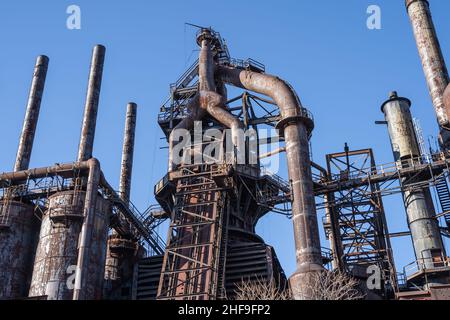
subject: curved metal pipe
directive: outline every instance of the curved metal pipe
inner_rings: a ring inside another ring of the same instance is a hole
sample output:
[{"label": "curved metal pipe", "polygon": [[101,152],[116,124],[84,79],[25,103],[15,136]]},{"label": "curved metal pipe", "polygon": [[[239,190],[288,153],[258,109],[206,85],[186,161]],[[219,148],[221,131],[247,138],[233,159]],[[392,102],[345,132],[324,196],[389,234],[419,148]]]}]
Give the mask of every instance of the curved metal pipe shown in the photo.
[{"label": "curved metal pipe", "polygon": [[200,95],[198,92],[189,102],[186,107],[190,113],[186,116],[188,117],[183,118],[181,122],[173,128],[170,134],[169,139],[169,156],[168,173],[172,172],[176,169],[176,165],[173,161],[174,156],[173,154],[173,150],[175,146],[175,142],[173,138],[174,133],[178,130],[192,130],[194,126],[194,122],[200,120],[206,114],[206,110],[199,108],[200,104]]},{"label": "curved metal pipe", "polygon": [[288,171],[292,193],[292,210],[297,263],[297,269],[290,279],[295,299],[308,299],[308,283],[311,279],[310,275],[314,272],[319,272],[323,270],[319,234],[313,187],[308,139],[312,123],[311,119],[305,118],[304,109],[296,93],[289,84],[275,76],[221,66],[218,66],[217,72],[221,79],[227,83],[245,89],[264,94],[272,98],[280,110],[282,118],[278,126],[284,133],[286,144],[286,152],[288,164]]},{"label": "curved metal pipe", "polygon": [[173,133],[177,130],[181,129],[190,130],[194,127],[194,122],[202,119],[207,113],[223,125],[231,129],[232,139],[233,144],[237,149],[237,155],[243,155],[239,141],[239,130],[244,127],[240,120],[225,109],[225,99],[227,91],[224,82],[219,80],[217,88],[214,77],[215,67],[214,61],[210,46],[210,31],[205,29],[200,38],[201,48],[199,58],[199,91],[189,103],[187,107],[189,111],[189,115],[180,122],[172,131],[169,138],[169,173],[175,170],[176,166],[173,162],[173,151],[175,144],[173,140]]},{"label": "curved metal pipe", "polygon": [[[199,61],[199,77],[200,99],[200,104],[201,108],[206,110],[212,117],[225,126],[231,129],[232,142],[236,149],[239,157],[239,163],[245,162],[245,155],[242,151],[243,147],[239,142],[239,133],[244,127],[241,121],[235,116],[225,109],[226,89],[224,82],[219,80],[219,85],[216,87],[214,76],[215,66],[210,46],[211,36],[209,30],[205,30],[200,37],[201,37],[201,47]],[[244,156],[242,160],[242,155]]]}]

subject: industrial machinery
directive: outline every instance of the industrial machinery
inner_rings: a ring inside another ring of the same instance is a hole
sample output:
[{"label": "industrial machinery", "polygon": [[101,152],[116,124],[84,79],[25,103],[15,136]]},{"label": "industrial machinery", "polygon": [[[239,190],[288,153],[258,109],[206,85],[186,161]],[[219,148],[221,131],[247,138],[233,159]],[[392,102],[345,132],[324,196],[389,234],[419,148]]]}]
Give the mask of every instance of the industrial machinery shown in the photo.
[{"label": "industrial machinery", "polygon": [[[131,180],[137,111],[137,104],[128,103],[125,123],[119,191],[114,190],[102,173],[99,160],[93,157],[93,146],[106,48],[97,44],[93,51],[78,154],[75,162],[30,169],[29,165],[49,61],[44,55],[37,58],[14,170],[0,174],[0,299],[87,300],[93,299],[178,300],[234,299],[237,285],[243,281],[273,284],[281,290],[291,290],[294,299],[312,299],[310,287],[315,276],[335,269],[358,280],[359,288],[368,299],[450,299],[450,261],[442,237],[450,237],[450,193],[448,185],[450,166],[450,90],[448,73],[426,0],[406,0],[405,5],[410,19],[439,126],[439,150],[427,152],[418,122],[412,117],[413,103],[393,90],[380,108],[385,120],[376,122],[387,128],[393,153],[393,163],[377,165],[373,149],[351,150],[346,142],[344,151],[327,154],[324,167],[311,160],[310,140],[314,127],[313,115],[302,104],[294,88],[287,82],[266,72],[264,65],[252,59],[243,60],[232,58],[227,45],[218,32],[209,27],[198,27],[196,40],[200,49],[198,58],[170,88],[169,98],[162,105],[157,120],[168,144],[168,173],[153,187],[157,203],[141,213],[131,202]],[[255,233],[258,221],[269,212],[288,216],[293,222],[297,269],[288,280],[273,248]],[[408,231],[391,233],[387,224],[389,209],[383,205],[384,196],[401,196],[408,225]],[[410,237],[416,260],[406,266],[395,266],[391,240],[396,237]],[[286,156],[288,176],[286,180],[268,170],[266,160],[283,152]],[[323,249],[319,236],[318,213],[323,213],[323,226],[330,249]],[[169,225],[165,243],[155,230],[164,221]],[[278,141],[278,147],[267,152],[262,149]],[[230,87],[240,92],[231,98],[227,94]]]}]

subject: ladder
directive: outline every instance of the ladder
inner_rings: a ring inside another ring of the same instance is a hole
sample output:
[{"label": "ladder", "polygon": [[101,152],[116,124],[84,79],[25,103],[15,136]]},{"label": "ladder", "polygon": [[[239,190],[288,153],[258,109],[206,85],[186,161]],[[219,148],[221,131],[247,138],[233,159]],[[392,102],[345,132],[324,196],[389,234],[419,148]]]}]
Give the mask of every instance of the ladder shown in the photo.
[{"label": "ladder", "polygon": [[169,231],[168,243],[164,255],[157,299],[162,300],[207,300],[216,299],[219,291],[218,284],[223,243],[224,221],[226,206],[226,190],[217,185],[212,176],[211,166],[207,165],[180,167],[175,198],[175,205]]}]

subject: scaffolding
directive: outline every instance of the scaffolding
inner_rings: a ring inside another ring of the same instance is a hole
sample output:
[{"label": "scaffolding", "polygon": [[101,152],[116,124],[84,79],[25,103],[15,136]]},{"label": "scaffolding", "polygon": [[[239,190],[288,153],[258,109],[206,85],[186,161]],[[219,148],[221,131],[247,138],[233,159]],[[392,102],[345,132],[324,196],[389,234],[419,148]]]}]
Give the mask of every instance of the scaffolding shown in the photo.
[{"label": "scaffolding", "polygon": [[[326,234],[330,241],[335,263],[334,267],[341,268],[348,270],[351,265],[379,264],[384,269],[384,283],[391,286],[397,292],[408,287],[408,282],[419,274],[426,274],[437,270],[429,271],[424,268],[425,263],[420,261],[420,257],[403,268],[397,273],[393,262],[390,244],[390,238],[410,235],[410,231],[394,233],[388,233],[382,201],[382,197],[425,188],[433,188],[441,205],[442,211],[434,217],[448,222],[450,211],[446,211],[448,188],[448,173],[450,161],[450,152],[442,152],[431,155],[427,154],[417,157],[381,165],[376,164],[371,149],[351,151],[347,148],[344,152],[327,155],[327,169],[322,169],[320,174],[314,174],[315,193],[318,198],[323,200],[317,202],[317,209],[325,210],[324,225]],[[436,263],[436,267],[447,273],[450,265],[446,257],[441,257]],[[449,237],[449,227],[447,223],[441,230],[443,236]]]},{"label": "scaffolding", "polygon": [[176,185],[176,197],[172,220],[169,229],[169,235],[162,268],[159,292],[158,299],[169,299],[175,296],[180,299],[186,299],[205,300],[216,299],[219,292],[218,288],[223,288],[223,282],[219,281],[219,274],[223,272],[223,260],[226,243],[226,218],[225,212],[227,208],[226,186],[219,186],[215,179],[221,172],[209,165],[200,165],[198,166],[184,166],[180,168],[179,176],[173,180]]},{"label": "scaffolding", "polygon": [[[350,189],[343,189],[327,194],[327,214],[323,223],[327,237],[333,241],[334,255],[338,266],[351,274],[364,278],[369,275],[365,272],[369,266],[377,266],[381,272],[384,288],[380,288],[381,292],[395,289],[397,282],[395,278],[396,274],[382,200],[379,193],[380,189],[379,185],[370,181],[366,184]],[[347,146],[344,152],[327,155],[327,168],[329,176],[338,175],[341,181],[345,181],[351,171],[364,172],[368,166],[370,171],[376,166],[372,149],[349,151]]]}]

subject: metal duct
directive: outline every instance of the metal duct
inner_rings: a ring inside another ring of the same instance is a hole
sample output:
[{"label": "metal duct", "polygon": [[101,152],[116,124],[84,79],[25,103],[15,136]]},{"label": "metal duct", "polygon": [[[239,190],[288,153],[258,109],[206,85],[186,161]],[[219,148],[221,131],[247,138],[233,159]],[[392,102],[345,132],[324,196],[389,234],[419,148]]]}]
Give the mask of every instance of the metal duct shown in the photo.
[{"label": "metal duct", "polygon": [[[444,105],[443,96],[444,91],[449,83],[449,76],[433,22],[429,6],[428,0],[406,0],[405,3],[412,25],[415,38],[422,64],[426,79],[437,117],[439,125],[446,130],[450,130],[450,104]],[[441,132],[443,143],[445,146],[450,140],[450,132]]]},{"label": "metal duct", "polygon": [[102,78],[105,53],[106,50],[104,46],[100,45],[96,45],[93,50],[88,85],[84,114],[79,147],[77,161],[85,161],[92,158],[93,147],[95,132],[96,122],[99,100]]},{"label": "metal duct", "polygon": [[[215,67],[210,46],[211,38],[212,38],[210,30],[204,29],[202,33],[199,35],[198,42],[201,43],[201,48],[199,60],[199,77],[200,99],[200,107],[204,109],[215,119],[226,127],[231,129],[232,143],[236,147],[237,155],[242,157],[238,161],[239,164],[244,164],[245,158],[245,154],[242,149],[243,147],[239,142],[239,130],[245,128],[240,120],[225,109],[225,97],[216,92],[217,91],[214,76],[214,71]],[[223,93],[227,93],[223,83],[222,82],[219,89]]]},{"label": "metal duct", "polygon": [[319,234],[312,179],[308,138],[313,127],[313,123],[306,110],[302,106],[294,90],[284,81],[275,76],[227,67],[219,66],[217,71],[223,81],[229,84],[266,95],[272,98],[280,110],[282,121],[276,126],[284,132],[288,165],[288,171],[292,192],[292,210],[297,262],[297,270],[290,280],[295,299],[308,299],[307,283],[311,280],[310,273],[323,270]]},{"label": "metal duct", "polygon": [[201,45],[199,60],[199,92],[189,103],[187,107],[189,111],[189,115],[185,118],[173,129],[169,138],[169,173],[177,168],[173,162],[173,149],[175,144],[172,136],[175,131],[180,129],[191,130],[194,126],[194,122],[202,119],[207,113],[219,122],[231,130],[232,140],[233,144],[237,149],[237,154],[241,156],[240,163],[242,163],[242,157],[245,162],[245,155],[242,151],[242,147],[239,140],[239,129],[244,127],[240,120],[225,109],[225,102],[226,88],[221,81],[217,89],[214,77],[215,66],[211,49],[210,44],[212,37],[209,29],[203,29],[202,33],[198,36],[198,41]]},{"label": "metal duct", "polygon": [[173,137],[174,133],[179,130],[192,130],[194,126],[194,122],[200,120],[207,112],[203,109],[199,108],[200,102],[200,95],[197,93],[189,102],[186,107],[189,113],[186,118],[184,118],[178,125],[174,127],[170,134],[169,139],[169,158],[168,171],[169,173],[175,170],[176,166],[173,160],[174,156],[173,151],[175,144]]},{"label": "metal duct", "polygon": [[15,162],[14,171],[19,171],[28,169],[32,151],[34,138],[39,115],[40,107],[44,89],[49,60],[47,56],[42,55],[37,57],[28,100],[27,107],[17,153]]}]

